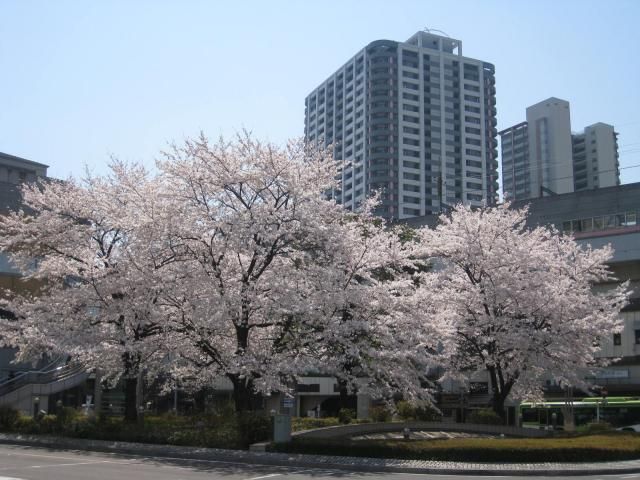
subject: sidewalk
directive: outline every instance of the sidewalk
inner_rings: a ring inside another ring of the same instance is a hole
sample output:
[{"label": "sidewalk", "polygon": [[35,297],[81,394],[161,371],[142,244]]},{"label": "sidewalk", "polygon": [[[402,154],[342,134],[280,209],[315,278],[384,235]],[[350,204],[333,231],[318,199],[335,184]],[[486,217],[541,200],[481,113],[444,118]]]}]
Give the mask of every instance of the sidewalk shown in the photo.
[{"label": "sidewalk", "polygon": [[147,444],[66,438],[46,436],[11,434],[0,434],[0,444],[20,445],[63,450],[82,450],[135,455],[146,457],[165,457],[225,462],[239,464],[265,465],[272,466],[332,469],[368,472],[388,472],[403,473],[531,476],[536,475],[595,475],[640,473],[640,460],[588,463],[543,463],[509,464],[383,459],[372,458],[273,453]]}]

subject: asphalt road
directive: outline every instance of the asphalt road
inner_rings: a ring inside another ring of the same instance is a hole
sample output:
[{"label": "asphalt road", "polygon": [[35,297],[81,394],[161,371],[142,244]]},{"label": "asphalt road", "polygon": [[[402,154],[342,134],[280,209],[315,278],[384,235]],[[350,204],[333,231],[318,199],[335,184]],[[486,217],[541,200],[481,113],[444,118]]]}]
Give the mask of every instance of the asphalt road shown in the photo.
[{"label": "asphalt road", "polygon": [[415,480],[419,477],[436,480],[459,480],[485,478],[521,479],[534,478],[555,479],[635,479],[640,480],[640,474],[616,475],[599,475],[584,477],[524,477],[490,476],[477,477],[454,475],[433,475],[354,472],[326,469],[307,469],[252,465],[213,461],[192,460],[158,457],[148,457],[129,455],[57,450],[31,447],[3,445],[0,448],[0,480],[126,480],[130,479],[181,480],[219,479],[224,480],[341,480]]}]

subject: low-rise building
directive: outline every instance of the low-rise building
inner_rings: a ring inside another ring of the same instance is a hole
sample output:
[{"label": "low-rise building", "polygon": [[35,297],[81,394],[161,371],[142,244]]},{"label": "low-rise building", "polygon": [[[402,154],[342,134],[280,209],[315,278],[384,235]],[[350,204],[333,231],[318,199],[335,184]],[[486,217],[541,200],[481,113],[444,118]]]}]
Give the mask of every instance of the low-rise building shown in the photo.
[{"label": "low-rise building", "polygon": [[[47,176],[47,165],[35,162],[0,152],[0,215],[5,215],[10,211],[19,209],[21,205],[20,185],[26,182],[33,182]],[[38,286],[34,283],[21,280],[21,273],[11,265],[6,254],[0,251],[0,292],[7,290],[16,291],[23,290],[33,290]],[[25,370],[33,367],[30,365],[21,365],[11,363],[15,355],[15,349],[7,348],[0,348],[0,382]],[[10,312],[4,312],[5,316]]]}]

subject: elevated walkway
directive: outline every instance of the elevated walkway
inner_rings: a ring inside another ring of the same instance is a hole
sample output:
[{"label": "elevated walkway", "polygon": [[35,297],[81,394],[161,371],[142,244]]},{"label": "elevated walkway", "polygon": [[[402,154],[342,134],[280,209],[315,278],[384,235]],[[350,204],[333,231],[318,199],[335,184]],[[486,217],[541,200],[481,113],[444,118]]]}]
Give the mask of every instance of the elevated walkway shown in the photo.
[{"label": "elevated walkway", "polygon": [[60,364],[59,360],[51,363],[42,369],[19,373],[14,377],[0,382],[0,406],[10,406],[31,415],[35,405],[40,410],[48,411],[48,397],[81,384],[88,378],[88,373],[83,365],[76,363]]}]

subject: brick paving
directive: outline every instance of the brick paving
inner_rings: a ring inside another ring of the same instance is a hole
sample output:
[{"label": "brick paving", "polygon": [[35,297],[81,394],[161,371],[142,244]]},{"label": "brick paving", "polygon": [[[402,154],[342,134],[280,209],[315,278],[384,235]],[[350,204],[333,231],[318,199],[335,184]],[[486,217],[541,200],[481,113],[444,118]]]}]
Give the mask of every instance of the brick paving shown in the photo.
[{"label": "brick paving", "polygon": [[91,440],[44,436],[9,434],[0,434],[0,443],[5,444],[32,446],[44,448],[72,450],[84,450],[136,455],[148,457],[165,457],[247,464],[292,467],[334,469],[356,471],[379,472],[499,475],[589,475],[635,473],[640,472],[640,460],[587,463],[532,463],[514,464],[387,459],[337,456],[274,453],[190,447],[186,447]]},{"label": "brick paving", "polygon": [[[497,438],[500,436],[493,434],[470,433],[462,432],[436,431],[410,431],[410,439],[415,440],[451,439],[456,438]],[[383,433],[373,433],[351,437],[352,440],[380,440],[401,439],[405,438],[402,432],[385,432]]]}]

